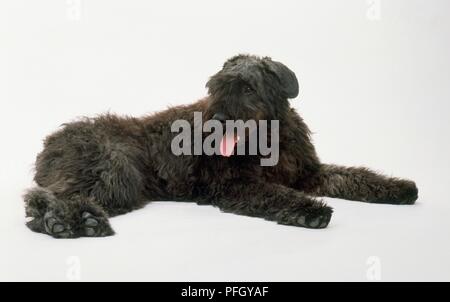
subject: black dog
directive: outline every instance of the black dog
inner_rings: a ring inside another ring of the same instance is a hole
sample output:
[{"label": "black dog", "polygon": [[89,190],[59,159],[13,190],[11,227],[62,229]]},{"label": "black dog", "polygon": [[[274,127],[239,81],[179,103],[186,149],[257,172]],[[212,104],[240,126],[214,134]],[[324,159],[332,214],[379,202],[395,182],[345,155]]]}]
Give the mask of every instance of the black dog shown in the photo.
[{"label": "black dog", "polygon": [[[134,118],[105,115],[68,124],[45,140],[44,149],[37,157],[35,180],[39,187],[30,190],[25,196],[26,215],[33,218],[27,224],[31,230],[48,234],[57,238],[73,238],[83,236],[108,236],[114,233],[108,222],[108,217],[125,213],[144,206],[148,201],[159,200],[193,201],[201,204],[211,204],[226,212],[265,218],[283,224],[313,228],[327,227],[333,211],[314,196],[326,196],[375,203],[414,204],[419,194],[414,182],[380,175],[365,168],[349,168],[323,164],[319,160],[310,139],[309,129],[298,114],[290,107],[288,99],[297,97],[299,89],[296,75],[285,66],[268,58],[242,55],[232,58],[225,63],[222,70],[212,77],[207,84],[209,96],[191,105],[177,107],[143,118]],[[212,119],[225,120],[279,120],[279,160],[275,166],[260,166],[261,154],[241,156],[174,155],[171,151],[171,143],[176,134],[171,132],[171,125],[176,120],[187,120],[194,127],[194,112],[202,112],[205,121]]]}]

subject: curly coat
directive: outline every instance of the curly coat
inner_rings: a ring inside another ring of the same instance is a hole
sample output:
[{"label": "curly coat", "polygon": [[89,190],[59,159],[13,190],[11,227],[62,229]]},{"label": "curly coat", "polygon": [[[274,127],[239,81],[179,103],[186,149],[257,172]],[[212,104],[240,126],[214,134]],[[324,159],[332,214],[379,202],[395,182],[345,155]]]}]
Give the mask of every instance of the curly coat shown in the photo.
[{"label": "curly coat", "polygon": [[[318,195],[374,203],[413,204],[419,195],[414,181],[387,177],[360,167],[343,167],[321,163],[312,144],[308,127],[294,109],[290,107],[288,99],[297,97],[299,88],[295,74],[284,65],[269,58],[244,55],[239,55],[228,60],[220,71],[212,77],[207,84],[209,96],[190,105],[176,107],[142,118],[124,117],[108,114],[63,125],[62,129],[46,138],[43,151],[37,156],[35,180],[38,186],[25,194],[26,215],[33,218],[27,224],[31,230],[47,234],[57,238],[75,238],[83,236],[108,236],[114,234],[107,218],[140,208],[150,201],[160,200],[190,201],[218,206],[222,211],[258,217],[284,224],[312,228],[325,228],[331,219],[332,209],[319,200]],[[202,112],[206,120],[220,116],[224,119],[280,120],[278,164],[272,167],[264,167],[259,164],[260,155],[223,157],[219,156],[194,155],[174,156],[171,151],[171,142],[175,135],[171,130],[171,124],[176,120],[188,120],[194,128],[193,112]]]}]

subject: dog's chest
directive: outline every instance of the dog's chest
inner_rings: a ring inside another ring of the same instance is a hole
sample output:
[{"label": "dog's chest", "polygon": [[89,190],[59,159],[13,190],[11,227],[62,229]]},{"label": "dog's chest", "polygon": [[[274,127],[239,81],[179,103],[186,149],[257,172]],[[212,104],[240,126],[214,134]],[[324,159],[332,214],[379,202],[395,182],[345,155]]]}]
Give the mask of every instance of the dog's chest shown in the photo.
[{"label": "dog's chest", "polygon": [[287,152],[286,150],[280,150],[280,153],[278,162],[275,166],[263,168],[263,176],[268,182],[284,184],[285,185],[290,185],[296,182],[301,169],[301,165],[299,161],[300,158],[291,152]]}]

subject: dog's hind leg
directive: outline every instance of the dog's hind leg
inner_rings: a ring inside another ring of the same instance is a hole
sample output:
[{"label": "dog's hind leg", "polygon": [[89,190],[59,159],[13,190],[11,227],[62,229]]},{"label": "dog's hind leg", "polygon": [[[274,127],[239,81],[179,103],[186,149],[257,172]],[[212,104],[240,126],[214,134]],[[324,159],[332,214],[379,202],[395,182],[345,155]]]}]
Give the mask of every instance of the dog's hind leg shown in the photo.
[{"label": "dog's hind leg", "polygon": [[26,214],[31,220],[27,222],[27,226],[33,231],[47,234],[57,238],[76,238],[85,236],[92,237],[101,237],[115,234],[108,221],[108,217],[101,207],[96,204],[91,198],[84,198],[78,195],[73,195],[69,198],[61,198],[56,196],[53,192],[46,188],[37,187],[28,191],[24,197],[26,210]]},{"label": "dog's hind leg", "polygon": [[[128,212],[145,204],[142,194],[144,187],[142,174],[136,167],[136,162],[130,155],[132,148],[126,144],[114,143],[107,141],[97,142],[94,137],[83,137],[83,143],[68,141],[51,141],[39,156],[36,165],[36,172],[35,181],[40,187],[30,190],[25,196],[27,215],[34,219],[27,224],[34,231],[45,233],[57,238],[73,238],[85,236],[91,237],[112,235],[113,233],[108,221],[108,217]],[[82,129],[78,129],[76,133],[83,133]]]},{"label": "dog's hind leg", "polygon": [[414,204],[418,197],[418,189],[413,181],[385,176],[372,171],[366,168],[356,167],[344,167],[332,165],[322,165],[313,185],[305,190],[307,192],[317,196],[325,196],[372,203],[401,204]]},{"label": "dog's hind leg", "polygon": [[213,205],[217,206],[223,211],[238,214],[263,218],[267,220],[275,221],[281,224],[305,227],[310,228],[325,228],[328,224],[332,215],[332,209],[321,202],[305,195],[301,192],[295,190],[281,185],[268,183],[234,183],[214,188],[208,188],[210,201]]},{"label": "dog's hind leg", "polygon": [[50,204],[56,204],[57,200],[53,193],[46,189],[39,187],[28,190],[26,194],[23,196],[25,204],[25,209],[26,217],[30,219],[27,223],[27,225],[32,231],[36,232],[45,233],[45,229],[43,220],[48,208]]}]

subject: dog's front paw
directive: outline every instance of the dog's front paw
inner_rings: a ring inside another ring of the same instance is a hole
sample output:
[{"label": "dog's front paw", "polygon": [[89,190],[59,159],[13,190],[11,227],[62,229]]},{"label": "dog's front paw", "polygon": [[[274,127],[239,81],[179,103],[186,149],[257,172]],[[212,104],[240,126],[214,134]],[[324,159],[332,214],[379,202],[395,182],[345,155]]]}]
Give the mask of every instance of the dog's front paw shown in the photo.
[{"label": "dog's front paw", "polygon": [[302,226],[308,228],[312,228],[317,229],[326,228],[328,225],[331,219],[332,214],[330,213],[326,213],[328,214],[309,214],[305,216],[301,216],[298,220],[299,227],[300,226]]},{"label": "dog's front paw", "polygon": [[396,183],[397,187],[398,193],[396,193],[395,199],[398,204],[402,204],[409,205],[414,204],[417,199],[418,199],[418,190],[416,185],[413,181],[405,180],[400,180]]},{"label": "dog's front paw", "polygon": [[327,227],[331,219],[332,213],[332,208],[331,208],[327,206],[322,206],[324,207],[315,208],[311,210],[307,211],[305,215],[301,216],[297,219],[298,225],[301,226],[308,228],[313,228],[318,229]]},{"label": "dog's front paw", "polygon": [[320,229],[327,227],[331,219],[333,210],[332,208],[325,205],[316,205],[309,207],[296,209],[295,211],[289,210],[284,210],[278,214],[278,223],[282,224],[298,226],[307,228]]}]

